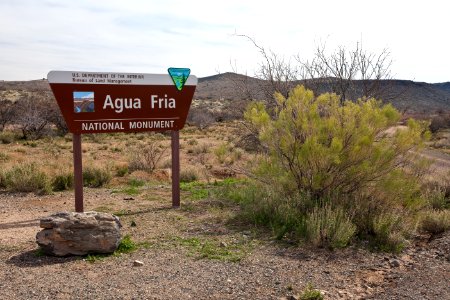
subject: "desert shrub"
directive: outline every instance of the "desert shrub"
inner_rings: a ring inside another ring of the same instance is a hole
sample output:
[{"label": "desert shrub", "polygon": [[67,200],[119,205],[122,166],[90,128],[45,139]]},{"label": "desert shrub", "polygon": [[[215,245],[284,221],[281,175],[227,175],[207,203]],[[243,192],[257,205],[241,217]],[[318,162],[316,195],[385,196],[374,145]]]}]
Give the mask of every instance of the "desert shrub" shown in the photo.
[{"label": "desert shrub", "polygon": [[12,101],[4,99],[0,99],[0,132],[2,132],[8,123],[12,123],[12,122],[14,118],[14,113],[13,108],[14,106]]},{"label": "desert shrub", "polygon": [[10,158],[11,157],[7,154],[2,152],[0,152],[0,162],[4,162],[9,160]]},{"label": "desert shrub", "polygon": [[450,210],[431,210],[426,212],[421,221],[421,229],[432,234],[437,234],[442,233],[450,229]]},{"label": "desert shrub", "polygon": [[0,170],[0,189],[6,188],[5,178],[5,174],[3,170]]},{"label": "desert shrub", "polygon": [[134,251],[138,249],[138,245],[131,239],[131,236],[127,235],[125,235],[121,240],[116,251],[113,253],[116,254],[129,253]]},{"label": "desert shrub", "polygon": [[[251,220],[278,228],[280,233],[295,233],[299,240],[303,237],[314,245],[334,248],[346,246],[354,235],[371,238],[376,246],[382,250],[395,251],[401,249],[408,234],[414,230],[414,224],[410,223],[408,213],[401,207],[413,207],[420,199],[420,187],[418,181],[423,165],[414,159],[414,149],[420,148],[429,135],[425,124],[409,119],[406,128],[391,130],[400,119],[400,114],[390,105],[383,105],[375,99],[362,99],[355,102],[347,101],[341,102],[339,96],[327,93],[317,97],[310,91],[299,85],[286,98],[276,93],[276,106],[269,110],[261,103],[251,103],[245,113],[245,118],[256,131],[263,151],[256,155],[249,172],[259,189],[258,198],[241,202],[243,209]],[[402,213],[396,215],[387,213],[379,208],[379,204],[389,210],[398,208]],[[247,207],[251,207],[253,212],[249,212]],[[324,200],[330,203],[324,206]]]},{"label": "desert shrub", "polygon": [[86,167],[88,168],[84,168],[83,173],[83,185],[87,187],[91,187],[96,188],[101,187],[108,183],[112,178],[110,171],[106,168],[105,168]]},{"label": "desert shrub", "polygon": [[221,164],[225,162],[225,160],[226,156],[229,151],[229,144],[228,146],[225,142],[214,149],[214,153],[216,156],[218,160]]},{"label": "desert shrub", "polygon": [[74,176],[72,172],[68,172],[66,173],[62,173],[55,176],[52,181],[52,187],[54,191],[62,191],[72,189],[74,185]]},{"label": "desert shrub", "polygon": [[187,168],[185,169],[181,169],[180,172],[180,182],[187,182],[185,183],[193,182],[197,180],[198,180],[198,173],[195,169],[191,168]]},{"label": "desert shrub", "polygon": [[151,173],[157,168],[158,164],[164,156],[167,149],[168,148],[164,147],[158,142],[151,140],[146,143],[145,145],[141,145],[131,151],[131,155],[129,165],[129,171],[142,170]]},{"label": "desert shrub", "polygon": [[304,290],[302,292],[299,298],[301,300],[323,300],[324,298],[324,297],[320,291],[315,289],[311,284],[308,284]]},{"label": "desert shrub", "polygon": [[325,204],[324,206],[315,206],[311,212],[307,214],[305,227],[307,240],[314,246],[332,248],[342,248],[348,245],[351,239],[354,235],[356,231],[356,226],[351,221],[342,208],[338,207],[334,208],[329,204]]},{"label": "desert shrub", "polygon": [[12,132],[5,131],[0,133],[0,141],[4,144],[9,144],[13,142],[14,142],[15,138],[15,134]]},{"label": "desert shrub", "polygon": [[430,124],[430,128],[431,132],[435,133],[442,129],[446,129],[450,128],[450,114],[446,115],[442,114],[443,115],[440,115],[433,117]]},{"label": "desert shrub", "polygon": [[426,189],[423,194],[424,199],[425,198],[429,208],[433,209],[438,210],[449,208],[450,208],[450,199],[447,194],[448,193],[447,188],[440,186],[436,186],[431,189]]},{"label": "desert shrub", "polygon": [[206,108],[194,107],[189,110],[189,112],[187,118],[187,124],[195,126],[201,129],[204,129],[213,124],[215,121],[214,115],[208,110]]},{"label": "desert shrub", "polygon": [[266,158],[271,167],[271,172],[276,171],[282,176],[273,176],[265,171],[264,163],[258,175],[276,185],[280,178],[287,181],[289,189],[307,192],[318,198],[334,193],[349,194],[361,191],[369,185],[373,185],[399,170],[401,165],[407,163],[411,148],[420,146],[427,135],[424,125],[413,120],[408,120],[408,127],[403,130],[398,130],[393,134],[387,134],[386,130],[395,125],[400,119],[400,114],[390,105],[383,105],[374,99],[367,99],[354,102],[346,101],[341,106],[338,95],[326,93],[316,97],[302,86],[297,86],[287,99],[280,95],[276,94],[277,106],[272,117],[262,103],[251,103],[245,114],[245,119],[259,130],[259,139],[268,150]]},{"label": "desert shrub", "polygon": [[197,145],[198,143],[199,142],[195,139],[190,139],[187,143],[192,146],[193,145]]},{"label": "desert shrub", "polygon": [[48,107],[54,104],[52,100],[44,93],[43,93],[19,99],[14,105],[15,115],[16,117],[15,121],[22,132],[24,138],[26,139],[33,140],[38,139],[46,135],[51,131],[49,126],[51,123],[48,118],[50,111]]},{"label": "desert shrub", "polygon": [[124,177],[129,171],[129,167],[126,165],[120,165],[116,166],[116,175],[119,177]]},{"label": "desert shrub", "polygon": [[51,192],[51,187],[50,182],[48,176],[44,172],[40,171],[36,164],[32,163],[24,163],[16,165],[3,173],[2,185],[11,191],[16,192],[34,192],[40,194],[47,194]]},{"label": "desert shrub", "polygon": [[190,149],[187,151],[191,150],[193,154],[197,155],[200,154],[205,154],[209,152],[211,147],[211,145],[207,143],[202,143],[194,146]]},{"label": "desert shrub", "polygon": [[235,148],[232,144],[226,143],[222,143],[214,149],[214,153],[219,163],[222,164],[231,165],[242,158],[242,152],[239,148]]},{"label": "desert shrub", "polygon": [[395,252],[399,252],[404,248],[407,236],[413,231],[414,224],[408,223],[407,217],[398,212],[386,212],[379,215],[373,219],[373,236],[371,240],[371,243],[374,248],[384,251]]}]

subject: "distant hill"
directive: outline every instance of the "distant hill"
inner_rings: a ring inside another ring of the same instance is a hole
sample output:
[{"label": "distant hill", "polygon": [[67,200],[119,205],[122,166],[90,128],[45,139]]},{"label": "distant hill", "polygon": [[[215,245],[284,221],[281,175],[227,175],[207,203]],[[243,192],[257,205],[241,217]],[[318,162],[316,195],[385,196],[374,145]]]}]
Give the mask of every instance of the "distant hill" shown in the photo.
[{"label": "distant hill", "polygon": [[[405,80],[385,80],[380,83],[383,85],[389,85],[390,102],[398,109],[409,114],[418,115],[432,115],[441,112],[450,113],[450,82],[438,83],[433,84],[422,82],[417,82]],[[194,98],[198,102],[205,103],[212,102],[216,103],[220,102],[224,102],[232,105],[233,101],[239,101],[245,99],[262,99],[264,96],[261,88],[268,84],[265,81],[244,75],[233,73],[225,73],[216,75],[200,78]],[[51,95],[49,86],[47,80],[34,80],[32,81],[0,81],[0,99],[7,99],[15,101],[19,98],[35,93],[43,93]]]},{"label": "distant hill", "polygon": [[[423,82],[417,82],[406,80],[384,80],[380,83],[388,88],[389,98],[386,102],[390,102],[398,109],[409,114],[432,115],[441,112],[450,112],[450,82],[432,84]],[[256,98],[263,98],[263,94],[260,90],[266,83],[261,80],[243,75],[232,73],[226,73],[222,74],[200,78],[194,98],[201,100],[226,100],[231,101],[240,100],[245,97],[247,92],[251,94]],[[242,86],[247,87],[242,90]],[[355,86],[358,86],[358,81]]]}]

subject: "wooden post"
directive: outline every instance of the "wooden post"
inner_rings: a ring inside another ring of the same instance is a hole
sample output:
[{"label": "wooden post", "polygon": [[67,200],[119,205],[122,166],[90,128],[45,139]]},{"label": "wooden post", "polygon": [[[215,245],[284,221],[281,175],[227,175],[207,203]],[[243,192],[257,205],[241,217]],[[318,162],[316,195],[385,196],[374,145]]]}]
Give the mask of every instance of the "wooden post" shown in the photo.
[{"label": "wooden post", "polygon": [[81,138],[81,134],[73,134],[73,150],[74,172],[74,179],[75,201],[75,212],[84,212],[83,201],[83,186],[82,163],[82,159]]},{"label": "wooden post", "polygon": [[172,163],[172,208],[180,208],[180,169],[179,146],[179,130],[175,130],[171,132],[171,141]]}]

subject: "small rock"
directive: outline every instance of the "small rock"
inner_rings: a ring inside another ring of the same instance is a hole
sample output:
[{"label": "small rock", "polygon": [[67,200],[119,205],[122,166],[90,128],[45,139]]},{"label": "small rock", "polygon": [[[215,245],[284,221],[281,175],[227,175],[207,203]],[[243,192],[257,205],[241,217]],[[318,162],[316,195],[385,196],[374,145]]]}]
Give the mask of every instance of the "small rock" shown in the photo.
[{"label": "small rock", "polygon": [[132,197],[126,197],[122,199],[128,201],[134,200],[134,198]]},{"label": "small rock", "polygon": [[132,227],[136,227],[137,225],[135,221],[134,220],[132,221],[131,222],[130,226]]},{"label": "small rock", "polygon": [[389,263],[391,267],[395,268],[400,267],[400,262],[397,260],[394,259],[389,262]]},{"label": "small rock", "polygon": [[133,266],[140,267],[138,266],[143,266],[144,264],[142,261],[136,260],[133,262]]},{"label": "small rock", "polygon": [[227,243],[222,241],[221,243],[220,241],[220,247],[226,248],[228,246]]}]

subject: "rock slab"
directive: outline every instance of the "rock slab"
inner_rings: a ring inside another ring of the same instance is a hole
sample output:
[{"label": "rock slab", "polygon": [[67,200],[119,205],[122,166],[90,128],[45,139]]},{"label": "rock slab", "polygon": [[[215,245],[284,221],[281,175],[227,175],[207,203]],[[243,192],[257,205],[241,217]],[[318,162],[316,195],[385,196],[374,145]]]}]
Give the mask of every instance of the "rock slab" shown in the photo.
[{"label": "rock slab", "polygon": [[114,252],[117,248],[121,239],[120,228],[122,227],[118,217],[108,213],[92,212],[79,213],[71,212],[60,212],[44,218],[40,219],[40,227],[44,229],[36,234],[36,241],[45,254],[57,256],[80,255],[84,255],[98,253],[106,254]]}]

